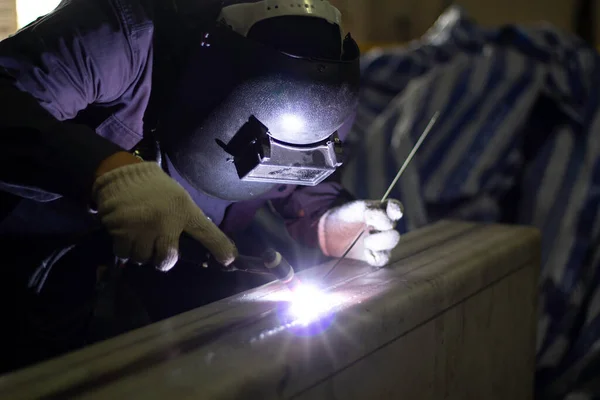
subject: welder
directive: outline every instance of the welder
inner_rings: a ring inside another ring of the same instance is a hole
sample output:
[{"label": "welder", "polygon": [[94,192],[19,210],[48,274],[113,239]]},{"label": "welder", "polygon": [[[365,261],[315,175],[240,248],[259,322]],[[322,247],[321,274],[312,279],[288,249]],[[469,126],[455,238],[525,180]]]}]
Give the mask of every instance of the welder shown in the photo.
[{"label": "welder", "polygon": [[90,323],[100,308],[96,301],[99,271],[116,259],[134,267],[126,269],[129,282],[154,321],[228,295],[226,272],[184,266],[180,243],[183,232],[195,241],[193,262],[199,265],[210,256],[225,267],[234,262],[239,253],[229,236],[248,225],[256,211],[268,201],[283,218],[292,237],[302,244],[321,249],[326,256],[340,256],[361,228],[370,230],[348,256],[375,265],[384,265],[400,237],[393,227],[402,214],[400,203],[391,200],[383,204],[352,199],[336,181],[334,171],[342,163],[344,135],[352,121],[359,85],[359,47],[343,30],[339,11],[324,0],[232,2],[189,0],[63,0],[56,9],[0,43],[0,217],[1,269],[2,358],[4,371],[89,344]]}]

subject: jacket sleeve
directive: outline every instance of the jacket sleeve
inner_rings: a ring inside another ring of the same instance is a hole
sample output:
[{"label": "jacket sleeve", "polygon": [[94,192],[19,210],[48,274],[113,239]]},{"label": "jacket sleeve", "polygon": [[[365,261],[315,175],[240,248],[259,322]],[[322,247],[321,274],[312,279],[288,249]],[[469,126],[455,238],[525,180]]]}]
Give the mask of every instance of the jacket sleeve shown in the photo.
[{"label": "jacket sleeve", "polygon": [[124,25],[111,0],[66,0],[53,12],[31,24],[11,37],[0,42],[0,117],[0,190],[41,201],[70,196],[86,200],[94,178],[94,173],[101,160],[123,149],[96,134],[92,128],[74,123],[73,119],[90,104],[115,102],[133,80],[133,56]]},{"label": "jacket sleeve", "polygon": [[[341,185],[341,169],[337,169],[335,173],[319,185],[313,187],[305,186],[298,186],[289,196],[270,201],[274,208],[284,220],[288,231],[291,237],[303,245],[313,248],[318,248],[318,223],[321,217],[330,209],[356,199]],[[337,132],[342,142],[346,139],[357,114],[353,113]]]},{"label": "jacket sleeve", "polygon": [[353,196],[348,192],[337,182],[330,180],[313,187],[300,187],[294,191],[291,195],[285,198],[273,200],[272,204],[275,209],[284,220],[290,236],[301,244],[313,248],[318,248],[318,224],[319,220],[323,214],[332,208],[350,201],[354,200]]}]

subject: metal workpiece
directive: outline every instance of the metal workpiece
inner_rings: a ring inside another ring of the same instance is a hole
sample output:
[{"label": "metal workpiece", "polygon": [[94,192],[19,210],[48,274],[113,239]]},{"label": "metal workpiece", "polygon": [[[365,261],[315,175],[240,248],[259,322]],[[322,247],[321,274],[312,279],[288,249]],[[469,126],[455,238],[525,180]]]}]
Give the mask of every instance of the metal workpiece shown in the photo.
[{"label": "metal workpiece", "polygon": [[285,399],[317,399],[414,398],[430,400],[442,398],[531,399],[534,372],[537,286],[540,261],[540,238],[536,229],[445,221],[405,235],[387,268],[375,269],[359,261],[345,260],[326,280],[322,279],[333,263],[320,265],[297,274],[307,290],[298,297],[277,281],[24,370],[0,378],[0,398],[20,399],[45,398],[104,398]]}]

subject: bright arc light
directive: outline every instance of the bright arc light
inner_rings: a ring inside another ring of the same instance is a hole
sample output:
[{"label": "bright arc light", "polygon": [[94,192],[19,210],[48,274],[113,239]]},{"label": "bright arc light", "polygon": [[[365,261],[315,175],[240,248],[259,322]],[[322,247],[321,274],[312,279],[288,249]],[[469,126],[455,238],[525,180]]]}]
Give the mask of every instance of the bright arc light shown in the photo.
[{"label": "bright arc light", "polygon": [[303,285],[293,292],[288,312],[289,316],[299,323],[305,325],[317,320],[329,312],[340,302],[335,295],[321,291],[316,287],[308,285]]}]

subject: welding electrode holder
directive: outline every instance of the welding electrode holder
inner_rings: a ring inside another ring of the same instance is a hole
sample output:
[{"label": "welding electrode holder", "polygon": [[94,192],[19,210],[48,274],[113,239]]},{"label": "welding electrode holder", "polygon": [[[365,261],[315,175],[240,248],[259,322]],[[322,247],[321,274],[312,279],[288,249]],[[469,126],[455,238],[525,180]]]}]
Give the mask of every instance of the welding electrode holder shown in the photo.
[{"label": "welding electrode holder", "polygon": [[[212,257],[209,252],[208,258],[202,265],[203,267],[219,269],[225,272],[234,272],[238,271],[260,275],[273,277],[291,289],[298,283],[298,279],[295,275],[294,269],[281,254],[273,249],[269,248],[263,252],[261,257],[254,257],[243,255],[238,255],[231,265],[226,266],[220,263]],[[182,233],[180,240],[180,259],[184,259],[190,262],[194,263],[194,254],[199,255],[196,250],[198,249],[198,242],[188,234]]]},{"label": "welding electrode holder", "polygon": [[260,275],[271,276],[275,278],[282,283],[289,286],[294,284],[297,280],[294,269],[281,254],[273,249],[270,248],[263,252],[262,257],[255,257],[240,255],[228,266],[222,265],[211,257],[204,266],[208,268],[219,268],[226,272],[233,272],[237,271],[256,274]]}]

